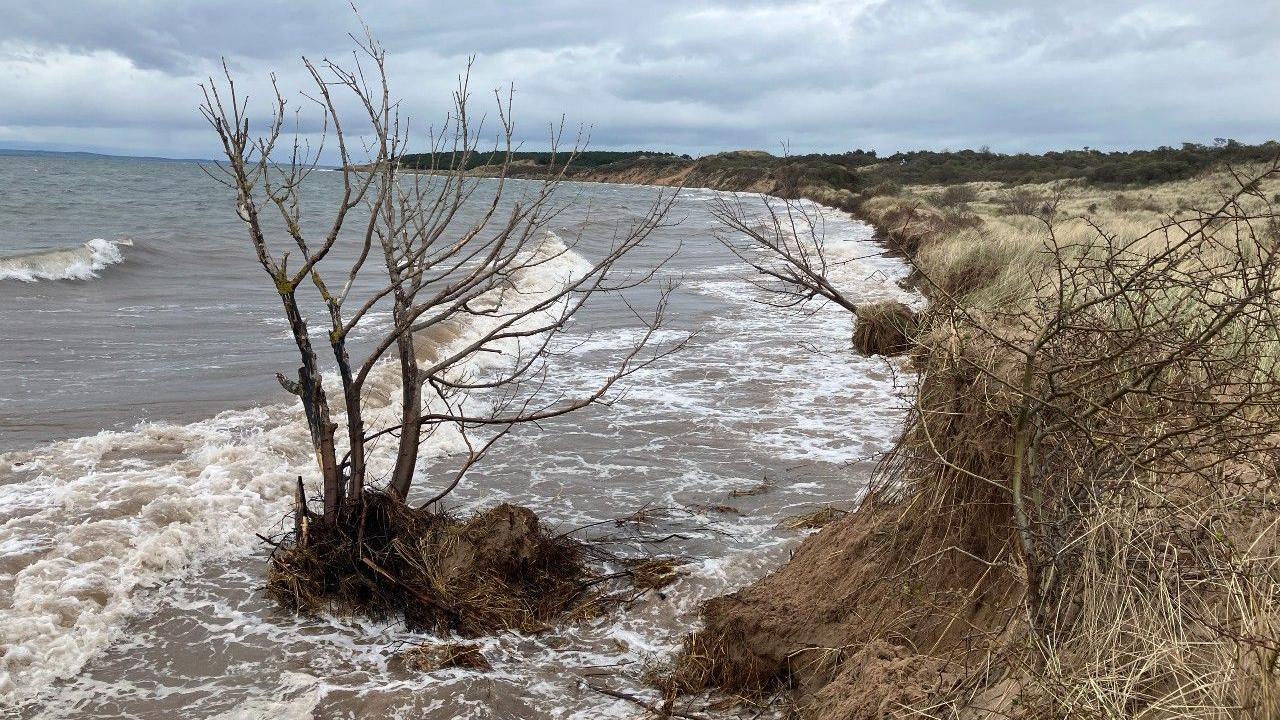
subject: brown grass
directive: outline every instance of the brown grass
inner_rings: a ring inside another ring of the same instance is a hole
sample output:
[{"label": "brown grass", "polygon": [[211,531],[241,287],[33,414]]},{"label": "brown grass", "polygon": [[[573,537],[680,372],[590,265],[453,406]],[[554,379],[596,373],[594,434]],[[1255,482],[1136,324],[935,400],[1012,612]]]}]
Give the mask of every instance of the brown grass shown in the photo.
[{"label": "brown grass", "polygon": [[686,562],[676,558],[652,558],[629,563],[629,570],[634,587],[643,590],[660,590],[672,584],[685,574],[680,568]]},{"label": "brown grass", "polygon": [[916,312],[901,302],[887,301],[859,305],[857,309],[853,337],[853,346],[864,355],[874,355],[893,356],[908,352],[912,346],[917,323]]},{"label": "brown grass", "polygon": [[808,512],[784,519],[777,527],[790,530],[819,529],[836,520],[847,515],[849,511],[828,505],[820,507]]},{"label": "brown grass", "polygon": [[438,643],[428,642],[413,647],[398,654],[397,658],[406,669],[422,672],[433,672],[444,669],[456,668],[487,672],[493,670],[492,666],[483,654],[481,645],[465,643]]},{"label": "brown grass", "polygon": [[[703,606],[703,623],[659,683],[669,694],[717,687],[746,697],[788,688],[808,718],[1280,718],[1280,375],[1280,283],[1265,259],[1280,240],[1275,214],[1264,203],[1274,189],[1248,190],[1228,218],[1209,221],[1204,234],[1169,261],[1148,262],[1187,238],[1197,210],[1222,203],[1223,175],[1173,185],[1117,194],[1061,184],[1021,189],[978,185],[949,207],[932,206],[937,189],[912,189],[897,198],[871,198],[861,210],[912,263],[932,305],[914,332],[919,383],[908,425],[862,506],[808,538],[788,565],[756,584]],[[1246,310],[1207,342],[1201,334],[1242,297]],[[1145,369],[1172,358],[1155,377]],[[1087,301],[1116,290],[1109,302]]]}]

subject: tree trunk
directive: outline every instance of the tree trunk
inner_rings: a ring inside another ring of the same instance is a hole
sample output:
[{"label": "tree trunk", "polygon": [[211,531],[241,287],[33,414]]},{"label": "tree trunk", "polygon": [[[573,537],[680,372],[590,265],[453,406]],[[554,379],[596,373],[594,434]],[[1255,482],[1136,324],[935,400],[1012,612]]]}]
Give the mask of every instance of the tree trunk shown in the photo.
[{"label": "tree trunk", "polygon": [[343,500],[343,492],[334,443],[335,425],[331,419],[315,352],[311,344],[306,323],[301,314],[292,290],[281,290],[281,298],[295,341],[304,362],[298,370],[298,380],[294,390],[302,402],[307,419],[313,445],[322,477],[324,516],[326,522],[335,520]]},{"label": "tree trunk", "polygon": [[421,435],[422,387],[414,349],[413,333],[407,330],[397,338],[398,350],[402,373],[402,397],[403,401],[402,424],[396,462],[389,487],[401,500],[407,497],[415,472]]},{"label": "tree trunk", "polygon": [[345,339],[336,341],[332,345],[343,385],[344,403],[347,415],[347,425],[350,454],[348,473],[347,497],[359,500],[362,495],[365,478],[366,459],[364,435],[365,429],[362,415],[360,386],[356,385],[352,373],[349,356],[345,346]]}]

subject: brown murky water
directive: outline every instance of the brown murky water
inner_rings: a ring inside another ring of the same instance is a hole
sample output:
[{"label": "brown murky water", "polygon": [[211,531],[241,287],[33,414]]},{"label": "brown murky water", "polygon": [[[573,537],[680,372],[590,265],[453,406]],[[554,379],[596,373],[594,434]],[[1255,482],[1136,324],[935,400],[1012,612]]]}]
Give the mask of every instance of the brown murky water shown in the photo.
[{"label": "brown murky water", "polygon": [[[713,238],[707,191],[686,192],[674,212],[683,222],[658,234],[631,261],[642,266],[683,247],[663,276],[681,281],[664,341],[696,333],[684,352],[633,377],[618,401],[516,434],[468,476],[451,501],[461,510],[507,501],[528,505],[564,529],[626,514],[644,505],[684,509],[655,519],[652,533],[681,532],[660,549],[690,557],[685,578],[624,612],[535,636],[507,633],[483,641],[494,672],[409,673],[393,659],[398,648],[424,639],[395,624],[295,617],[274,607],[261,593],[265,549],[254,536],[280,527],[294,475],[312,475],[298,411],[271,389],[273,372],[291,363],[267,288],[262,288],[228,209],[194,166],[116,163],[106,188],[92,181],[104,168],[42,168],[74,179],[83,203],[57,197],[62,218],[43,243],[129,238],[119,260],[80,280],[0,280],[0,325],[16,340],[0,348],[0,434],[0,567],[0,711],[25,718],[586,718],[635,716],[637,708],[590,691],[585,680],[644,693],[643,670],[668,658],[695,618],[698,603],[758,577],[783,561],[802,534],[777,528],[779,521],[822,504],[849,505],[861,491],[875,457],[890,444],[902,416],[894,366],[848,353],[849,318],[831,309],[808,315],[784,314],[756,303],[740,269]],[[585,313],[563,340],[559,386],[570,393],[604,374],[639,334],[632,317],[606,302]],[[860,298],[902,297],[899,263],[876,256],[867,227],[831,210],[825,214],[828,243],[853,261],[840,268],[841,280]],[[656,191],[640,187],[572,186],[578,207],[593,209],[564,218],[569,234],[585,228],[580,255],[609,240],[608,227],[644,211]],[[92,210],[118,202],[159,173],[179,203],[127,228]],[[39,249],[0,234],[0,255]],[[435,457],[452,451],[448,437],[433,439]],[[698,507],[723,503],[739,511],[702,513]],[[734,495],[768,481],[767,493]],[[428,487],[434,460],[421,467]],[[652,288],[632,299],[652,301]]]}]

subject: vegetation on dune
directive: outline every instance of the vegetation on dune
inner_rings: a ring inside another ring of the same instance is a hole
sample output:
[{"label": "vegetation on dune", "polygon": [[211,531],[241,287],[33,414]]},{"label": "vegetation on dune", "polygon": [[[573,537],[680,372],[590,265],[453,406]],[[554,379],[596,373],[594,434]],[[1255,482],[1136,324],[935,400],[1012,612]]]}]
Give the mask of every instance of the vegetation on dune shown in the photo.
[{"label": "vegetation on dune", "polygon": [[879,180],[905,185],[944,184],[990,181],[1012,184],[1042,183],[1054,180],[1077,179],[1090,184],[1113,186],[1157,183],[1191,178],[1215,166],[1269,161],[1280,151],[1280,145],[1274,141],[1258,145],[1249,145],[1228,139],[1220,139],[1212,145],[1185,143],[1178,147],[1165,147],[1149,150],[1103,152],[1095,149],[1053,151],[1040,154],[1004,154],[981,150],[900,152],[880,159],[872,166],[868,163],[868,172]]},{"label": "vegetation on dune", "polygon": [[[1274,206],[1280,171],[1274,161],[1133,191],[1069,181],[1010,188],[1000,183],[908,188],[897,196],[873,198],[858,209],[914,267],[914,281],[931,300],[910,336],[918,379],[908,424],[861,507],[817,533],[776,574],[703,608],[704,628],[687,638],[683,652],[657,679],[669,699],[713,687],[751,698],[787,689],[806,718],[993,718],[1130,717],[1269,718],[1280,714],[1280,374],[1280,216]],[[785,224],[737,225],[777,297],[830,300],[857,313],[859,307],[823,281],[827,267],[821,238],[778,237]]]},{"label": "vegetation on dune", "polygon": [[[1006,154],[982,150],[900,152],[881,157],[874,151],[854,150],[842,153],[777,156],[761,151],[732,151],[695,158],[651,151],[587,151],[571,158],[560,154],[566,177],[579,180],[645,183],[759,192],[787,198],[803,197],[847,210],[855,210],[860,203],[871,197],[899,194],[905,186],[998,183],[1009,186],[1069,180],[1101,188],[1138,187],[1194,178],[1217,166],[1265,162],[1280,152],[1280,143],[1273,141],[1254,146],[1221,138],[1210,145],[1191,143],[1148,150],[1104,152],[1090,148],[1030,154]],[[554,163],[551,152],[519,152],[511,154],[515,164],[507,171],[515,177],[532,177]],[[497,156],[480,153],[468,158],[465,168],[485,174],[499,164]],[[400,161],[405,168],[430,169],[427,155],[407,155]]]}]

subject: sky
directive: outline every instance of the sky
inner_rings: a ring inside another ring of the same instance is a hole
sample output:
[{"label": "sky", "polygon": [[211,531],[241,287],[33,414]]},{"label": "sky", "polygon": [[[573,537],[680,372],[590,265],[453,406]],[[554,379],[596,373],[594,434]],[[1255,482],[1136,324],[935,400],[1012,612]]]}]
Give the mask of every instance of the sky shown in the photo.
[{"label": "sky", "polygon": [[[593,149],[656,149],[698,155],[739,148],[802,152],[979,148],[1015,152],[1073,148],[1130,149],[1230,137],[1251,143],[1280,137],[1280,1],[1183,1],[809,0],[787,1],[611,0],[437,1],[385,0],[361,3],[360,13],[388,50],[392,90],[416,126],[442,117],[459,74],[473,55],[472,85],[477,111],[492,111],[491,89],[514,85],[516,134],[525,149],[542,149],[562,115],[571,128],[587,128]],[[345,0],[276,1],[90,0],[0,0],[0,148],[71,150],[170,157],[213,157],[219,152],[216,137],[198,113],[199,85],[227,61],[256,118],[265,116],[272,72],[292,105],[310,110],[300,93],[309,86],[300,57],[348,59],[359,23]]]}]

